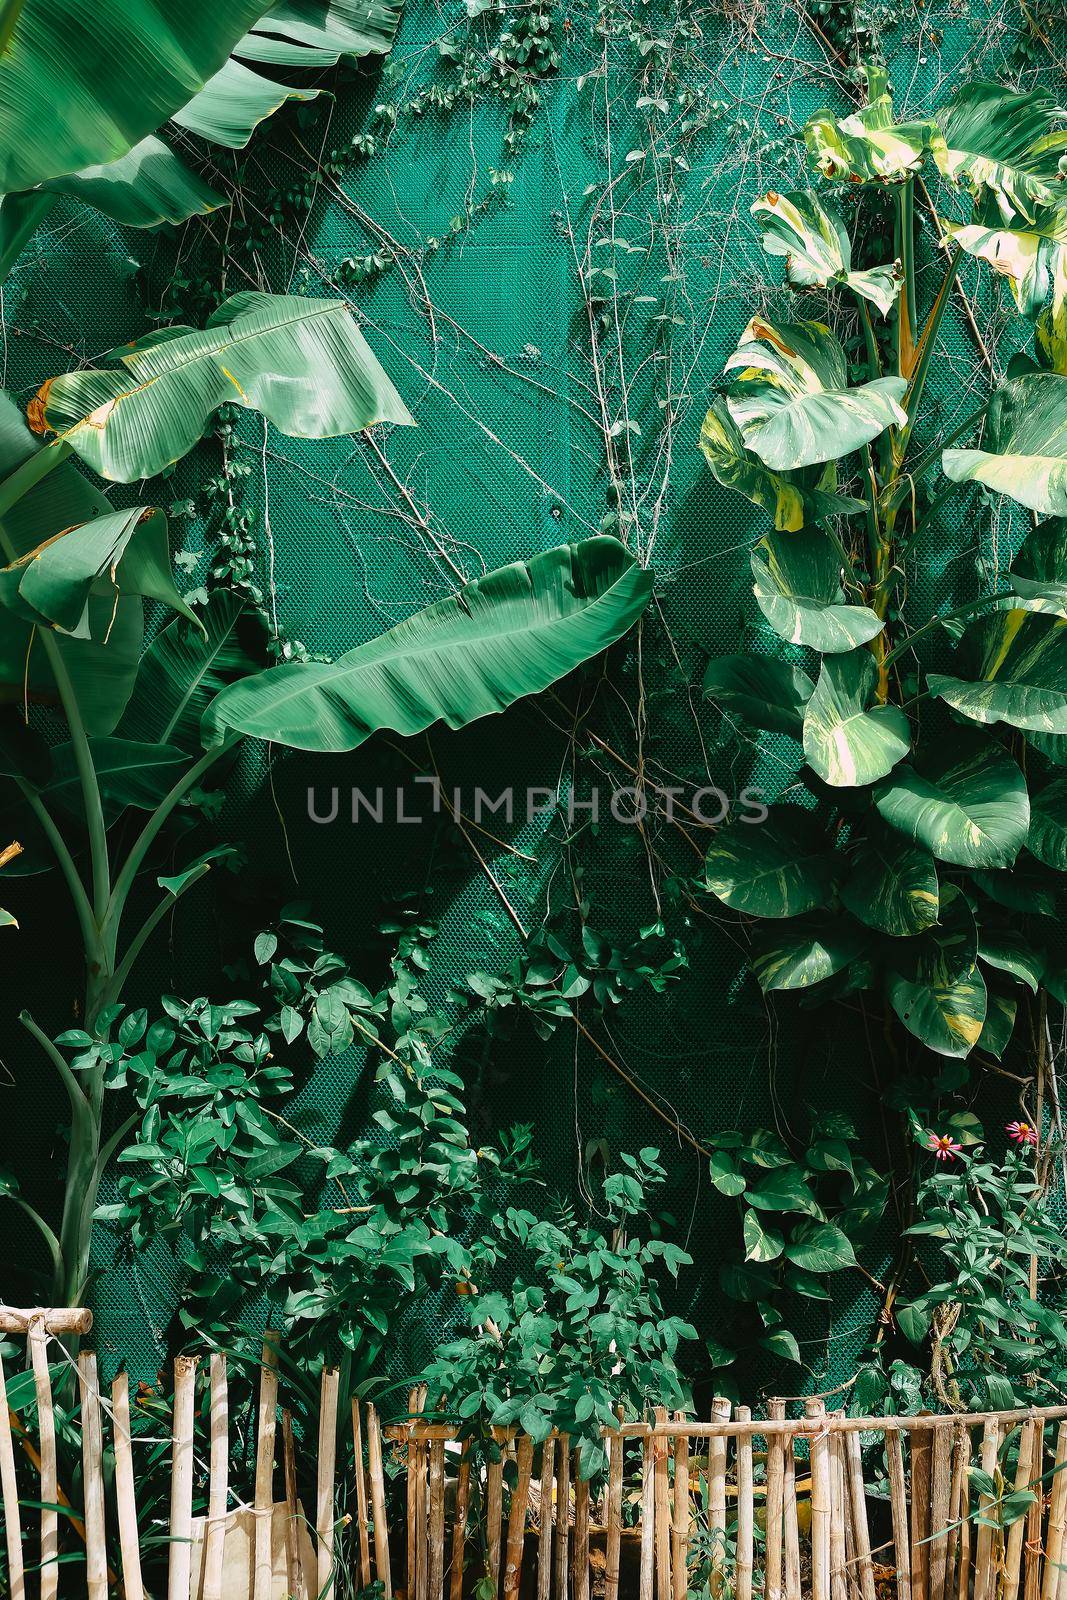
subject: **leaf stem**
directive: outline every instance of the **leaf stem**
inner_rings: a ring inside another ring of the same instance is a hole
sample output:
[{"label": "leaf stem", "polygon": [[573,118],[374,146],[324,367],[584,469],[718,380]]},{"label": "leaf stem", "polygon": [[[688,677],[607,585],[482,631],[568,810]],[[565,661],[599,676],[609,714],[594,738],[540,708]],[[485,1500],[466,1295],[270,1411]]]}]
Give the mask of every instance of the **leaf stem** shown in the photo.
[{"label": "leaf stem", "polygon": [[993,595],[987,595],[942,615],[935,615],[909,635],[907,639],[890,651],[885,658],[883,664],[887,667],[894,661],[913,647],[917,640],[938,626],[952,621],[965,619],[977,615],[985,606],[992,605],[1011,597],[1009,593],[1003,592]]}]

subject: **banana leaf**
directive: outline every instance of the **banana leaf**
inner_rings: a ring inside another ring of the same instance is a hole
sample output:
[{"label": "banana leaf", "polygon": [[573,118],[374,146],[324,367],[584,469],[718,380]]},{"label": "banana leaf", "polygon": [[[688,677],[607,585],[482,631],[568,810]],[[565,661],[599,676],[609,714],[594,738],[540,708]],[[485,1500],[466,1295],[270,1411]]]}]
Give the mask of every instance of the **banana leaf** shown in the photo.
[{"label": "banana leaf", "polygon": [[186,454],[198,440],[212,411],[227,402],[262,411],[284,434],[319,438],[357,432],[379,421],[411,423],[410,414],[368,346],[345,302],[246,292],[231,297],[212,315],[204,331],[172,326],[148,335],[121,351],[121,369],[85,369],[47,380],[28,410],[35,431],[54,431],[104,477],[128,482],[157,473]]},{"label": "banana leaf", "polygon": [[339,59],[386,53],[392,48],[402,9],[401,0],[280,0],[234,48],[233,54],[245,60],[290,67],[324,67],[336,64]]},{"label": "banana leaf", "polygon": [[200,727],[203,714],[211,700],[230,683],[259,670],[260,665],[246,649],[239,632],[245,607],[239,597],[226,591],[214,591],[197,614],[197,628],[192,628],[179,616],[156,636],[142,658],[137,684],[119,730],[127,739],[177,745],[192,752],[200,749]]},{"label": "banana leaf", "polygon": [[291,100],[306,102],[316,98],[321,90],[278,83],[231,59],[170,119],[178,126],[213,143],[232,149],[245,148],[258,125]]},{"label": "banana leaf", "polygon": [[412,735],[439,721],[458,728],[542,690],[619,639],[645,609],[651,590],[651,577],[615,539],[599,535],[573,545],[564,545],[489,573],[330,664],[306,663],[281,665],[225,688],[210,705],[205,720],[205,740],[217,739],[226,728],[295,748],[323,751],[353,750],[381,728]]},{"label": "banana leaf", "polygon": [[[175,224],[225,205],[224,197],[214,191],[159,138],[151,134],[113,162],[94,165],[43,184],[37,194],[67,195],[85,203],[126,226],[150,228],[166,223]],[[6,196],[4,206],[17,197]]]}]

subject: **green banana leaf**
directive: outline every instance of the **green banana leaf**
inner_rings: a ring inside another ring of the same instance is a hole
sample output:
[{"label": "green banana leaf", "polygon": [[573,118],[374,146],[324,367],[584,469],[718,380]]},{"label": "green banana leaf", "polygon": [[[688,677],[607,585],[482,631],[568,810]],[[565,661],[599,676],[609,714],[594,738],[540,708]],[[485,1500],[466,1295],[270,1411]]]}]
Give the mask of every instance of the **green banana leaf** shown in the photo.
[{"label": "green banana leaf", "polygon": [[946,477],[955,482],[979,482],[1044,515],[1067,515],[1067,376],[1047,371],[1028,373],[1002,383],[991,399],[981,449],[950,449],[943,452],[942,463]]},{"label": "green banana leaf", "polygon": [[1030,820],[1030,804],[1024,775],[1008,753],[995,741],[960,731],[914,765],[899,766],[875,791],[875,805],[886,823],[925,847],[939,860],[970,868],[1010,867],[1026,841]]},{"label": "green banana leaf", "polygon": [[849,389],[845,351],[827,326],[817,322],[776,324],[757,316],[747,325],[737,350],[726,362],[725,372],[736,373],[727,393],[728,408],[748,447],[774,471],[785,471],[838,459],[878,437],[888,426],[905,426],[908,418],[899,403],[907,388],[905,379],[894,377],[879,378]]},{"label": "green banana leaf", "polygon": [[927,682],[930,693],[976,723],[1001,723],[1050,735],[1067,735],[1067,623],[1062,616],[1042,614],[1016,608],[998,611],[975,622],[968,629],[964,640],[975,661],[975,676],[969,679],[930,673]]},{"label": "green banana leaf", "polygon": [[[105,820],[110,825],[127,806],[145,810],[154,809],[186,770],[190,762],[189,752],[164,744],[146,743],[114,737],[90,739],[90,748],[105,810]],[[66,743],[53,748],[53,777],[39,792],[49,806],[54,803],[79,813],[83,811],[83,796],[73,745]]]},{"label": "green banana leaf", "polygon": [[718,400],[712,402],[702,424],[700,447],[715,478],[723,487],[734,490],[773,515],[775,529],[796,531],[808,524],[824,520],[833,515],[849,515],[866,510],[865,502],[821,487],[805,480],[832,474],[832,468],[790,476],[773,472],[746,446],[724,403]]},{"label": "green banana leaf", "polygon": [[1046,866],[1060,872],[1067,872],[1067,779],[1059,778],[1046,785],[1032,798],[1030,826],[1027,844],[1029,852]]},{"label": "green banana leaf", "polygon": [[258,125],[291,100],[306,102],[316,98],[321,91],[315,88],[299,87],[276,82],[231,59],[184,105],[173,114],[172,121],[181,128],[213,143],[232,149],[245,148]]},{"label": "green banana leaf", "polygon": [[25,620],[48,623],[77,638],[89,638],[89,604],[91,596],[131,594],[157,600],[200,626],[200,622],[173,585],[166,516],[151,508],[139,507],[105,514],[54,535],[0,571],[0,605],[12,609]]},{"label": "green banana leaf", "polygon": [[902,282],[899,263],[853,272],[851,261],[851,241],[839,213],[810,193],[795,191],[783,194],[772,191],[752,204],[751,213],[761,220],[763,247],[769,254],[785,257],[788,282],[796,288],[842,286],[874,304],[884,318],[895,303]]},{"label": "green banana leaf", "polygon": [[706,886],[720,901],[736,910],[763,918],[790,918],[829,904],[833,894],[835,859],[825,838],[821,836],[809,817],[780,806],[773,810],[770,818],[759,825],[737,821],[718,831],[706,855]]},{"label": "green banana leaf", "polygon": [[880,634],[884,624],[869,607],[843,604],[840,557],[831,539],[820,531],[807,531],[793,534],[767,534],[755,547],[750,558],[757,604],[773,630],[789,642],[832,653],[849,651]]},{"label": "green banana leaf", "polygon": [[[226,204],[224,197],[214,191],[159,138],[151,134],[113,162],[94,165],[46,182],[34,193],[42,195],[65,195],[75,198],[128,227],[151,228],[164,223],[176,224]],[[17,197],[6,196],[4,206]]]},{"label": "green banana leaf", "polygon": [[231,297],[212,315],[204,331],[175,327],[162,329],[123,349],[121,369],[85,369],[47,380],[30,408],[31,423],[39,433],[51,429],[104,477],[126,482],[153,475],[182,457],[197,442],[212,411],[227,402],[262,411],[283,434],[322,438],[359,431],[377,422],[411,423],[407,409],[367,345],[346,303],[248,292]]},{"label": "green banana leaf", "polygon": [[392,47],[402,11],[400,0],[281,0],[234,48],[233,54],[244,60],[291,67],[322,67],[334,65],[340,58],[357,58],[370,54],[386,54]]},{"label": "green banana leaf", "polygon": [[995,272],[1007,278],[1020,314],[1034,321],[1048,301],[1062,248],[1067,242],[1067,209],[1045,207],[1037,210],[1033,222],[1008,227],[1001,221],[964,225],[942,220],[942,231],[966,253],[989,264]]},{"label": "green banana leaf", "polygon": [[737,718],[754,727],[786,734],[798,740],[802,737],[804,708],[814,689],[813,681],[800,669],[774,659],[744,655],[718,657],[709,662],[703,681],[703,693],[726,715]]},{"label": "green banana leaf", "polygon": [[563,545],[489,573],[330,664],[285,664],[225,688],[208,709],[204,737],[215,738],[226,728],[300,749],[335,751],[353,750],[381,728],[412,735],[440,720],[455,728],[502,710],[520,698],[539,692],[619,639],[639,617],[651,594],[652,578],[614,538],[597,536],[573,545]]},{"label": "green banana leaf", "polygon": [[866,931],[843,916],[814,913],[759,928],[749,962],[763,992],[809,988],[842,972],[865,953],[868,937]]},{"label": "green banana leaf", "polygon": [[977,199],[992,196],[1005,223],[1018,216],[1033,223],[1040,208],[1062,199],[1061,158],[1067,154],[1067,130],[1056,126],[1064,117],[1051,93],[1043,89],[1017,92],[999,83],[973,82],[960,89],[941,115],[941,130],[931,143],[934,159],[941,172],[953,182],[965,186]]},{"label": "green banana leaf", "polygon": [[874,930],[894,938],[913,937],[935,924],[939,914],[939,887],[936,863],[921,847],[908,845],[898,834],[881,826],[873,828],[851,856],[848,875],[840,887],[841,902],[858,920]]},{"label": "green banana leaf", "polygon": [[232,48],[267,9],[261,0],[143,0],[132,6],[129,0],[23,0],[0,68],[0,193],[26,190],[41,182],[120,158],[182,107],[226,61]]},{"label": "green banana leaf", "polygon": [[244,607],[238,596],[222,590],[213,592],[197,614],[198,631],[178,617],[157,635],[143,655],[135,689],[119,730],[128,739],[174,745],[193,752],[200,749],[200,724],[208,704],[228,684],[259,670],[259,664],[246,650],[238,633]]},{"label": "green banana leaf", "polygon": [[1049,303],[1037,315],[1035,330],[1035,348],[1039,362],[1044,368],[1067,375],[1067,246],[1060,246],[1055,252],[1051,268],[1051,295]]},{"label": "green banana leaf", "polygon": [[804,127],[804,139],[810,159],[826,179],[868,183],[899,183],[919,171],[939,129],[931,119],[896,124],[884,72],[868,67],[868,105],[840,120],[829,110],[820,110]]},{"label": "green banana leaf", "polygon": [[890,705],[868,706],[878,677],[874,658],[868,649],[860,648],[847,653],[825,655],[814,691],[805,710],[803,741],[806,760],[820,778],[835,787],[864,787],[882,778],[911,751],[909,720],[900,708]]}]

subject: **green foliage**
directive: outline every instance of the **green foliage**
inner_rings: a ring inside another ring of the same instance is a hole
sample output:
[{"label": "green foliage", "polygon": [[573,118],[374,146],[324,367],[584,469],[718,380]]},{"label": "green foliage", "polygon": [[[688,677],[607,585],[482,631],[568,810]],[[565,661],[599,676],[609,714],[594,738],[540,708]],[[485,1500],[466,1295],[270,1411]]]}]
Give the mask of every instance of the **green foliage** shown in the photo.
[{"label": "green foliage", "polygon": [[474,1295],[469,1310],[471,1332],[443,1345],[423,1375],[431,1393],[443,1393],[466,1432],[486,1437],[492,1427],[516,1425],[541,1441],[554,1429],[570,1435],[572,1448],[579,1448],[582,1478],[597,1476],[607,1463],[601,1429],[617,1427],[619,1406],[626,1421],[640,1418],[651,1403],[687,1410],[691,1399],[675,1362],[679,1342],[696,1338],[695,1330],[679,1317],[665,1315],[658,1280],[663,1271],[673,1278],[692,1260],[686,1252],[656,1236],[645,1237],[649,1192],[667,1176],[654,1149],[644,1149],[637,1157],[622,1155],[620,1169],[606,1177],[596,1198],[596,1216],[608,1231],[565,1214],[557,1221],[540,1220],[530,1211],[509,1207],[495,1218],[488,1249],[508,1256],[517,1271],[510,1290]]}]

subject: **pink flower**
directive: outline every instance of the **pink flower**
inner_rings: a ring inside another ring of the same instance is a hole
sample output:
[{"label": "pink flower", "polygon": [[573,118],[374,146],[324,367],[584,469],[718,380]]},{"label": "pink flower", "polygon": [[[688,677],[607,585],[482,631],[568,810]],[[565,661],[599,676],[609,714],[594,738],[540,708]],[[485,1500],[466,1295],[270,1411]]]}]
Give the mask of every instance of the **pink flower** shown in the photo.
[{"label": "pink flower", "polygon": [[930,1130],[927,1141],[927,1148],[934,1153],[938,1160],[947,1162],[954,1159],[958,1155],[962,1153],[962,1145],[947,1134],[939,1135]]},{"label": "pink flower", "polygon": [[1016,1120],[1009,1123],[1006,1128],[1009,1137],[1018,1144],[1037,1146],[1038,1142],[1038,1133],[1036,1127],[1026,1122]]}]

